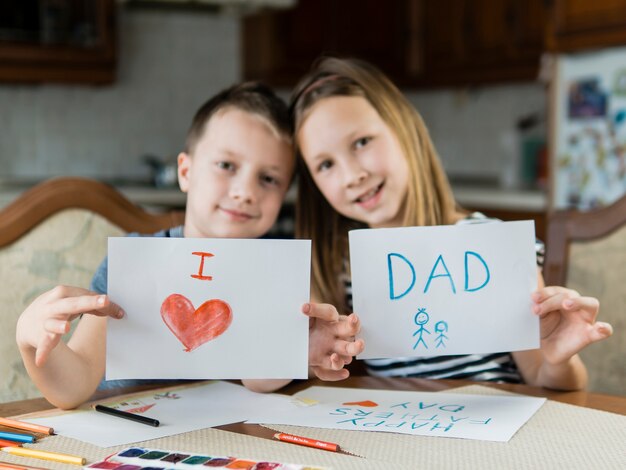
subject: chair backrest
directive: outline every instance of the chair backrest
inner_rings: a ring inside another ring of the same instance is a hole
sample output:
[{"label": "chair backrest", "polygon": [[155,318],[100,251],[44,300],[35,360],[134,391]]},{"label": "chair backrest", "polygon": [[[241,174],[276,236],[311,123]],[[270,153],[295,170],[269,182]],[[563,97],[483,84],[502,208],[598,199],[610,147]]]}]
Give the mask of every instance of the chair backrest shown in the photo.
[{"label": "chair backrest", "polygon": [[0,211],[0,304],[3,310],[0,319],[0,402],[36,397],[40,395],[28,377],[15,343],[15,328],[18,317],[28,304],[40,294],[59,284],[72,285],[88,288],[93,274],[106,253],[108,236],[122,236],[129,232],[150,233],[182,224],[184,220],[184,210],[157,214],[148,212],[132,203],[115,189],[98,181],[81,178],[55,178],[42,183],[25,192],[12,203]]},{"label": "chair backrest", "polygon": [[622,395],[626,394],[626,195],[610,206],[588,212],[566,211],[558,211],[552,214],[549,219],[544,276],[548,285],[563,285],[576,290],[582,294],[597,297],[600,301],[600,313],[598,319],[612,324],[615,332],[611,338],[592,345],[582,351],[581,356],[588,368],[590,377],[589,389],[593,391]]}]

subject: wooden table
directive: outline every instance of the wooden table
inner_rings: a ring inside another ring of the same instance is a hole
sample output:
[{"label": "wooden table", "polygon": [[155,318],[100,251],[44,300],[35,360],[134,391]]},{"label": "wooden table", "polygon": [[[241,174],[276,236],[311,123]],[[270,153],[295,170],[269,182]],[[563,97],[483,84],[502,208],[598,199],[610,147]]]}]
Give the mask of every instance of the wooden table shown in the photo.
[{"label": "wooden table", "polygon": [[[366,376],[356,376],[340,382],[325,382],[318,380],[297,381],[280,391],[290,394],[313,385],[412,391],[424,391],[435,392],[478,383],[464,380],[433,380],[402,378],[382,378]],[[606,395],[584,391],[566,392],[557,391],[524,385],[510,384],[494,384],[482,382],[479,384],[520,394],[543,397],[559,402],[626,415],[626,397]],[[0,404],[0,416],[8,417],[53,408],[46,400],[40,398]],[[217,427],[220,429],[258,437],[269,438],[273,437],[274,431],[258,425],[238,423]],[[114,390],[102,391],[97,393],[94,399],[99,399],[120,394],[136,392],[155,388],[152,386],[137,386]]]}]

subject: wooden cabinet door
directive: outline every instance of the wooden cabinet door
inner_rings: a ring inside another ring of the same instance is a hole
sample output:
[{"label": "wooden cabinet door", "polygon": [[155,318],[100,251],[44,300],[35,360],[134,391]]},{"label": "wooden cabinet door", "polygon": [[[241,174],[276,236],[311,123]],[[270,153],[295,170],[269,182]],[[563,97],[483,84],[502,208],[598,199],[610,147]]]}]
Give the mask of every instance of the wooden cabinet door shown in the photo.
[{"label": "wooden cabinet door", "polygon": [[[113,82],[115,77],[116,59],[115,24],[115,0],[93,0],[86,2],[75,0],[60,0],[45,2],[19,2],[23,0],[13,0],[4,2],[0,10],[0,81],[17,82],[47,82],[104,84]],[[20,34],[22,25],[27,25]]]},{"label": "wooden cabinet door", "polygon": [[526,0],[522,2],[511,0],[440,0],[433,2],[425,0],[423,4],[424,48],[424,61],[423,65],[425,81],[437,85],[463,85],[516,80],[531,80],[536,78],[543,46],[545,12],[542,0]]},{"label": "wooden cabinet door", "polygon": [[552,0],[548,25],[548,31],[546,40],[549,50],[557,52],[570,52],[579,51],[584,49],[608,47],[626,44],[626,0]]},{"label": "wooden cabinet door", "polygon": [[412,62],[409,58],[412,46],[411,35],[415,33],[415,28],[411,29],[411,9],[415,4],[414,0],[396,0],[382,3],[378,0],[299,0],[295,8],[281,11],[267,11],[246,17],[243,26],[243,74],[245,79],[258,79],[275,86],[293,86],[301,76],[309,70],[314,60],[324,54],[361,58],[372,62],[398,82],[405,82]]}]

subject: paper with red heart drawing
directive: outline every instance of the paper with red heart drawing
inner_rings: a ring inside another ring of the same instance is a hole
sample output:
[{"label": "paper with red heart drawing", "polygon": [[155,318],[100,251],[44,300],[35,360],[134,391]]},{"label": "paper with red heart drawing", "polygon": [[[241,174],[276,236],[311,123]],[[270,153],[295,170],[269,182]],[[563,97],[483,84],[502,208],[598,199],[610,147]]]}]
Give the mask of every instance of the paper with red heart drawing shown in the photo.
[{"label": "paper with red heart drawing", "polygon": [[300,312],[302,303],[309,302],[310,242],[302,240],[193,239],[138,237],[113,237],[109,239],[108,287],[111,300],[122,306],[126,313],[124,319],[107,321],[107,379],[181,379],[306,378],[308,354],[308,318]]}]

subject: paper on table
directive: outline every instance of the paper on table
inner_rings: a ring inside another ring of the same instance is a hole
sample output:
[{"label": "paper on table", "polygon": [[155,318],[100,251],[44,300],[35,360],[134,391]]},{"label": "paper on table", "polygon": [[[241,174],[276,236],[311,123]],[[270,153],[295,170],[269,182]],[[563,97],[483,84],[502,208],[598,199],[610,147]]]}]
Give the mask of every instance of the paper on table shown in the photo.
[{"label": "paper on table", "polygon": [[306,426],[319,428],[396,433],[442,437],[448,437],[507,442],[523,424],[546,402],[546,398],[468,395],[445,393],[392,391],[313,386],[294,395],[310,403],[312,399],[318,403],[308,406],[285,400],[274,402],[272,408],[261,408],[246,422]]},{"label": "paper on table", "polygon": [[360,337],[365,340],[366,348],[360,358],[389,358],[503,352],[539,348],[539,320],[531,311],[531,292],[537,288],[537,271],[534,244],[534,226],[532,221],[464,225],[355,230],[349,234],[354,311],[360,315],[362,327]]},{"label": "paper on table", "polygon": [[286,400],[285,396],[273,394],[261,394],[249,391],[245,387],[225,382],[210,382],[205,384],[178,387],[163,391],[149,392],[120,401],[111,400],[100,403],[127,411],[135,412],[160,420],[160,427],[154,427],[100,413],[85,405],[79,409],[35,418],[20,418],[24,421],[53,427],[57,434],[93,444],[102,447],[107,447],[133,443],[230,423],[243,421],[258,408],[264,408]]},{"label": "paper on table", "polygon": [[310,240],[263,240],[124,237],[109,239],[108,292],[111,298],[125,310],[126,317],[107,323],[107,379],[185,379],[304,378],[308,377],[308,318],[300,312],[302,304],[309,301]]}]

